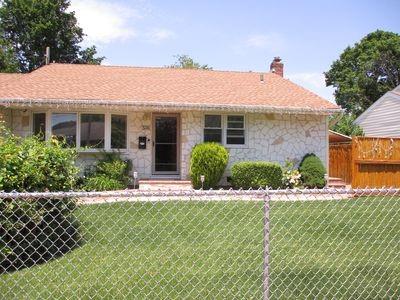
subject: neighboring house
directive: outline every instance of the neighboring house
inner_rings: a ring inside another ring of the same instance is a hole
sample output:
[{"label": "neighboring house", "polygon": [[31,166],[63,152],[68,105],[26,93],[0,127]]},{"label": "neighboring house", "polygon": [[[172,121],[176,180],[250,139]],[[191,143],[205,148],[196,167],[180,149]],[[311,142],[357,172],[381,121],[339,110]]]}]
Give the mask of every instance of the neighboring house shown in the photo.
[{"label": "neighboring house", "polygon": [[[170,68],[101,66],[92,65],[48,64],[28,74],[0,74],[0,113],[15,133],[24,136],[42,132],[47,140],[51,135],[64,136],[70,145],[78,147],[83,162],[90,163],[95,159],[93,154],[101,150],[111,151],[118,150],[123,156],[132,160],[133,166],[141,178],[166,177],[188,179],[191,150],[195,145],[204,141],[216,141],[226,146],[230,153],[229,166],[238,161],[251,160],[275,161],[283,164],[287,158],[299,160],[307,153],[314,152],[328,166],[328,116],[339,110],[338,106],[283,78],[283,65],[277,57],[270,66],[270,72],[243,72],[177,69]],[[81,149],[84,145],[91,149]]]},{"label": "neighboring house", "polygon": [[363,129],[365,136],[374,137],[396,137],[400,138],[400,85],[393,90],[386,93],[373,104],[353,122],[358,125]]}]

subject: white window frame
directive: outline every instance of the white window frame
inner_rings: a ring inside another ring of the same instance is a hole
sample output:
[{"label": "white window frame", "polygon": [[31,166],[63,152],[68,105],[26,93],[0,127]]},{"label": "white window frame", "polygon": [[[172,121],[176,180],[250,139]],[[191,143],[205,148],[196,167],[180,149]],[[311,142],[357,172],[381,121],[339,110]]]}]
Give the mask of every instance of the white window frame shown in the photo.
[{"label": "white window frame", "polygon": [[[222,145],[229,149],[244,148],[248,148],[248,131],[247,118],[248,120],[247,114],[243,113],[231,113],[209,112],[204,112],[202,118],[202,135],[201,139],[203,143],[204,141],[205,117],[207,115],[220,115],[221,117],[222,135],[222,141],[221,145]],[[244,135],[245,143],[243,144],[227,144],[226,140],[227,134],[227,122],[228,116],[243,116],[244,120]]]},{"label": "white window frame", "polygon": [[[221,145],[224,141],[224,119],[222,115],[220,114],[211,114],[206,113],[203,117],[203,130],[202,135],[203,133],[202,139],[204,143],[204,136],[205,138],[204,131],[207,129],[216,129],[221,130]],[[206,127],[205,121],[205,117],[207,116],[220,116],[221,118],[221,126],[219,127]]]},{"label": "white window frame", "polygon": [[[33,115],[37,113],[46,113],[45,134],[45,141],[49,140],[52,135],[52,113],[68,113],[77,115],[77,121],[76,144],[76,148],[78,152],[87,153],[107,152],[118,151],[123,153],[129,151],[129,137],[128,133],[129,123],[129,115],[125,113],[114,112],[110,112],[106,113],[99,111],[71,111],[65,110],[59,109],[61,110],[33,110],[31,113],[31,132],[33,135]],[[80,143],[81,133],[81,114],[101,114],[105,116],[104,120],[105,124],[104,148],[92,148],[86,149],[81,147]],[[111,115],[121,115],[126,116],[126,143],[126,148],[122,149],[111,148]]]},{"label": "white window frame", "polygon": [[[224,143],[225,141],[226,146],[230,147],[233,146],[245,146],[247,142],[246,129],[246,119],[245,115],[241,114],[226,114],[225,118],[226,118],[225,138]],[[227,140],[228,138],[228,130],[243,130],[243,132],[244,144],[228,144]],[[230,116],[238,116],[243,117],[243,128],[228,128],[228,117]]]},{"label": "white window frame", "polygon": [[[114,151],[127,151],[128,149],[128,142],[129,144],[128,137],[129,119],[129,115],[121,113],[109,113],[108,116],[109,119],[108,120],[106,123],[106,136],[110,137],[109,138],[108,140],[109,144],[107,145],[106,143],[106,147],[111,150]],[[119,116],[126,116],[126,130],[125,134],[126,148],[112,148],[111,145],[112,121],[111,123],[113,114],[114,115]],[[108,133],[107,130],[107,124],[109,124],[108,129]]]}]

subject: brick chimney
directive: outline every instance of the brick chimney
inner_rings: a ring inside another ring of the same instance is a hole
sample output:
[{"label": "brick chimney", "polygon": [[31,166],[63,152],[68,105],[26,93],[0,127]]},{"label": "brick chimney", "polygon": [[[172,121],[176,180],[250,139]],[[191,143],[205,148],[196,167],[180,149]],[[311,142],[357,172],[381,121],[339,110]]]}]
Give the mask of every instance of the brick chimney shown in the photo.
[{"label": "brick chimney", "polygon": [[271,72],[276,74],[282,77],[283,77],[283,73],[284,65],[281,61],[281,58],[279,57],[274,57],[274,58],[271,64],[270,65],[270,70]]}]

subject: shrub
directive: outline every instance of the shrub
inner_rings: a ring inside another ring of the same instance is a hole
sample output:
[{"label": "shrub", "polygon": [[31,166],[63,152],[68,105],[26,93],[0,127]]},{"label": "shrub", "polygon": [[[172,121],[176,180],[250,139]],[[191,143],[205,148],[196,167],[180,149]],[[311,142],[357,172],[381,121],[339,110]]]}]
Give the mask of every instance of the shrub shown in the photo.
[{"label": "shrub", "polygon": [[199,188],[202,186],[200,178],[201,174],[205,176],[204,188],[207,189],[215,187],[221,179],[227,165],[229,157],[228,151],[221,145],[217,143],[203,143],[195,146],[192,151],[191,155],[190,166],[190,175],[192,183],[195,188]]},{"label": "shrub", "polygon": [[89,191],[94,191],[92,190],[101,191],[123,189],[127,187],[130,181],[130,177],[128,175],[131,169],[132,165],[129,160],[124,160],[116,153],[104,153],[104,157],[97,164],[92,171],[87,174],[85,179],[83,179],[83,184],[82,189]]},{"label": "shrub", "polygon": [[[78,246],[81,240],[78,229],[79,225],[73,214],[76,204],[75,200],[70,198],[48,199],[44,198],[26,199],[16,199],[2,198],[0,202],[0,273],[26,267],[43,262],[61,255]],[[0,182],[0,190],[24,192],[43,191],[68,191],[74,188],[77,177],[78,170],[75,165],[76,151],[65,147],[64,143],[56,140],[44,142],[35,137],[31,137],[23,139],[15,136],[3,128],[0,124]]]},{"label": "shrub", "polygon": [[306,154],[303,158],[300,164],[299,169],[301,176],[302,181],[304,186],[310,188],[323,188],[325,185],[325,180],[324,176],[326,172],[326,170],[322,162],[316,155],[311,153],[312,154]]},{"label": "shrub", "polygon": [[126,188],[124,184],[117,180],[103,175],[98,175],[91,177],[87,178],[83,186],[84,190],[89,191],[101,191],[118,190]]},{"label": "shrub", "polygon": [[250,188],[264,188],[269,187],[273,189],[276,189],[280,187],[282,182],[282,169],[280,165],[276,163],[267,162],[263,162],[240,162],[233,165],[231,169],[231,174],[232,184],[237,188],[249,189]]},{"label": "shrub", "polygon": [[283,166],[283,174],[282,183],[284,187],[289,188],[296,188],[300,187],[301,183],[301,176],[300,172],[296,169],[294,168],[295,162],[290,160],[286,160],[284,168]]}]

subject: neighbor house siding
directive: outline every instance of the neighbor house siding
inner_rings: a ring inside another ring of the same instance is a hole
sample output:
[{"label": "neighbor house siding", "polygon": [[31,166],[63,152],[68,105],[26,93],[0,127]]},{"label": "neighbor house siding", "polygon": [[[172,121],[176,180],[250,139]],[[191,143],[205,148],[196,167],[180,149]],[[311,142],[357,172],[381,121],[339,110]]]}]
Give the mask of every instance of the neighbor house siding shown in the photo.
[{"label": "neighbor house siding", "polygon": [[361,126],[364,132],[365,136],[376,137],[400,137],[400,95],[396,95],[390,92],[380,98],[370,109],[369,109],[354,122]]}]

